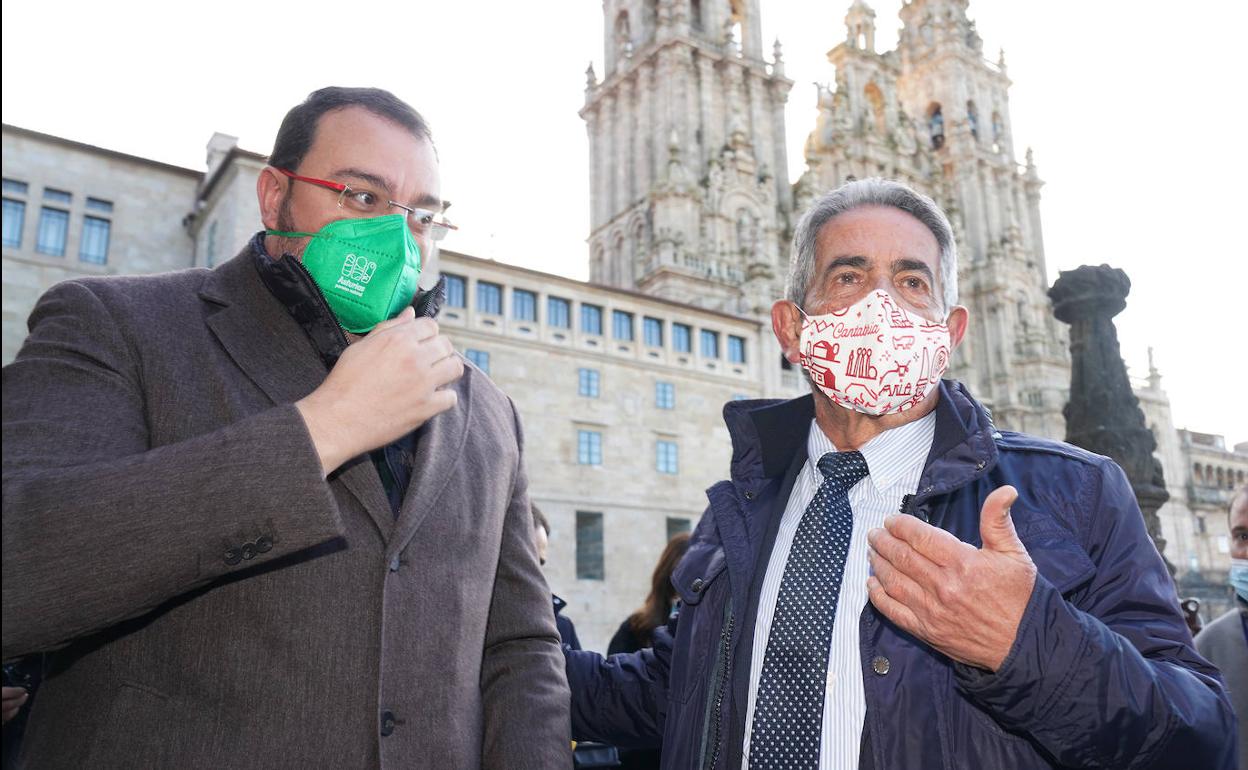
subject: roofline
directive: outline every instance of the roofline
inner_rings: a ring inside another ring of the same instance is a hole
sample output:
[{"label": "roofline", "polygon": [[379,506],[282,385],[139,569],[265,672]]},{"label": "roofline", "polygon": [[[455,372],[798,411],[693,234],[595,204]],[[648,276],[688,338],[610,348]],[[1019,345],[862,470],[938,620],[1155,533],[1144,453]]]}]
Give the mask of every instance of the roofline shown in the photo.
[{"label": "roofline", "polygon": [[197,194],[197,201],[203,201],[209,198],[217,184],[223,176],[226,170],[237,159],[253,160],[268,164],[268,156],[251,151],[242,149],[237,146],[232,146],[225,157],[213,171],[212,176],[203,181]]},{"label": "roofline", "polygon": [[4,132],[40,140],[78,150],[141,164],[184,175],[200,178],[204,176],[203,172],[138,156],[85,143],[9,124],[3,122],[2,126]]},{"label": "roofline", "polygon": [[440,255],[450,255],[466,262],[489,266],[501,267],[523,273],[535,278],[550,279],[647,301],[695,313],[713,316],[732,321],[761,327],[763,322],[747,317],[655,296],[642,292],[586,281],[582,281],[562,275],[550,273],[496,260],[473,256],[461,252],[445,249],[439,249]]}]

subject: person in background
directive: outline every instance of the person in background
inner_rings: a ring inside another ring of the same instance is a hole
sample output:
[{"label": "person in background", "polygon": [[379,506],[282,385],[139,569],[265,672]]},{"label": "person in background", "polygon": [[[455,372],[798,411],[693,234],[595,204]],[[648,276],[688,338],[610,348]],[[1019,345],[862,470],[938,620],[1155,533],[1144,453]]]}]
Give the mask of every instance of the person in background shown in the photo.
[{"label": "person in background", "polygon": [[[690,533],[684,532],[672,537],[662,553],[652,574],[651,589],[642,606],[623,622],[609,643],[608,654],[629,653],[652,646],[654,630],[667,623],[679,597],[671,581],[671,575],[689,548]],[[659,770],[661,762],[661,748],[620,749],[621,767],[627,770]]]},{"label": "person in background", "polygon": [[1235,607],[1209,624],[1195,638],[1196,649],[1222,672],[1237,717],[1240,740],[1238,748],[1238,766],[1240,770],[1248,770],[1248,668],[1248,484],[1237,491],[1231,502],[1229,510],[1229,527],[1231,535],[1231,564],[1229,581],[1235,592]]},{"label": "person in background", "polygon": [[686,532],[675,535],[669,540],[652,574],[651,591],[641,606],[623,622],[609,643],[608,655],[624,652],[634,652],[640,649],[652,646],[652,636],[655,629],[667,623],[678,595],[671,582],[671,576],[677,565],[688,550],[690,534]]},{"label": "person in background", "polygon": [[[568,645],[574,650],[581,650],[582,647],[571,619],[561,614],[567,603],[564,599],[552,593],[552,602],[556,623],[562,644]],[[545,566],[547,559],[550,530],[549,521],[536,505],[531,504],[531,511],[533,519],[533,534],[540,565]]]}]

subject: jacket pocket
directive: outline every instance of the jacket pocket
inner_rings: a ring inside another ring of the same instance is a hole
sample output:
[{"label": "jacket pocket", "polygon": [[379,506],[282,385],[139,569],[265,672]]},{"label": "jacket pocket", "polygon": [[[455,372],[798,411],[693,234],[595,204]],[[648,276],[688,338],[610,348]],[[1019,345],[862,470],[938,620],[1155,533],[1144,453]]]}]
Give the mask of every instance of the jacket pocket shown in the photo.
[{"label": "jacket pocket", "polygon": [[1070,533],[1053,523],[1040,523],[1019,528],[1019,537],[1040,574],[1064,596],[1068,596],[1089,582],[1095,574],[1096,568],[1089,556],[1072,538]]},{"label": "jacket pocket", "polygon": [[692,546],[672,576],[673,584],[681,598],[669,683],[670,697],[681,703],[685,703],[706,684],[708,665],[716,656],[724,613],[730,604],[730,595],[722,546],[703,542]]}]

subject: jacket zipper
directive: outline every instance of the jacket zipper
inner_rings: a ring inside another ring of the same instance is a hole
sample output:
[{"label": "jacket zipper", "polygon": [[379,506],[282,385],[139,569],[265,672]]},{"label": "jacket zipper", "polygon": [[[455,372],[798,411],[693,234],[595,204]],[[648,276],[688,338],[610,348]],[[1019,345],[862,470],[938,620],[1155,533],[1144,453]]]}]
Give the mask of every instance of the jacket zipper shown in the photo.
[{"label": "jacket zipper", "polygon": [[334,323],[339,332],[339,337],[344,349],[349,343],[347,332],[331,309],[320,288],[315,282],[302,262],[296,259],[294,263],[296,269],[306,281],[321,308]]},{"label": "jacket zipper", "polygon": [[[727,617],[721,631],[719,650],[712,678],[712,684],[714,688],[714,697],[708,704],[707,724],[705,728],[703,758],[703,770],[712,770],[717,766],[721,751],[722,737],[722,708],[727,684],[730,661],[731,644],[735,626],[735,615],[728,604]],[[706,750],[707,745],[712,750],[708,758]]]}]

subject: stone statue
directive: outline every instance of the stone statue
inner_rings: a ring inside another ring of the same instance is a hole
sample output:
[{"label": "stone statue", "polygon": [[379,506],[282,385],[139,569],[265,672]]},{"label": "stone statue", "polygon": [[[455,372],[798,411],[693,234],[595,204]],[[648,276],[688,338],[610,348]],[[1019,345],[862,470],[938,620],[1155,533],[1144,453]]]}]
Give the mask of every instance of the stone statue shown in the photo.
[{"label": "stone statue", "polygon": [[[1057,319],[1070,325],[1070,348],[1072,363],[1070,399],[1063,411],[1067,424],[1066,441],[1113,459],[1124,469],[1138,501],[1148,531],[1163,559],[1165,544],[1157,511],[1168,499],[1161,463],[1154,455],[1157,445],[1129,381],[1112,318],[1125,308],[1131,281],[1122,270],[1103,265],[1096,267],[1086,265],[1070,271],[1062,271],[1049,292]],[[1174,567],[1166,560],[1167,567],[1174,575]]]}]

